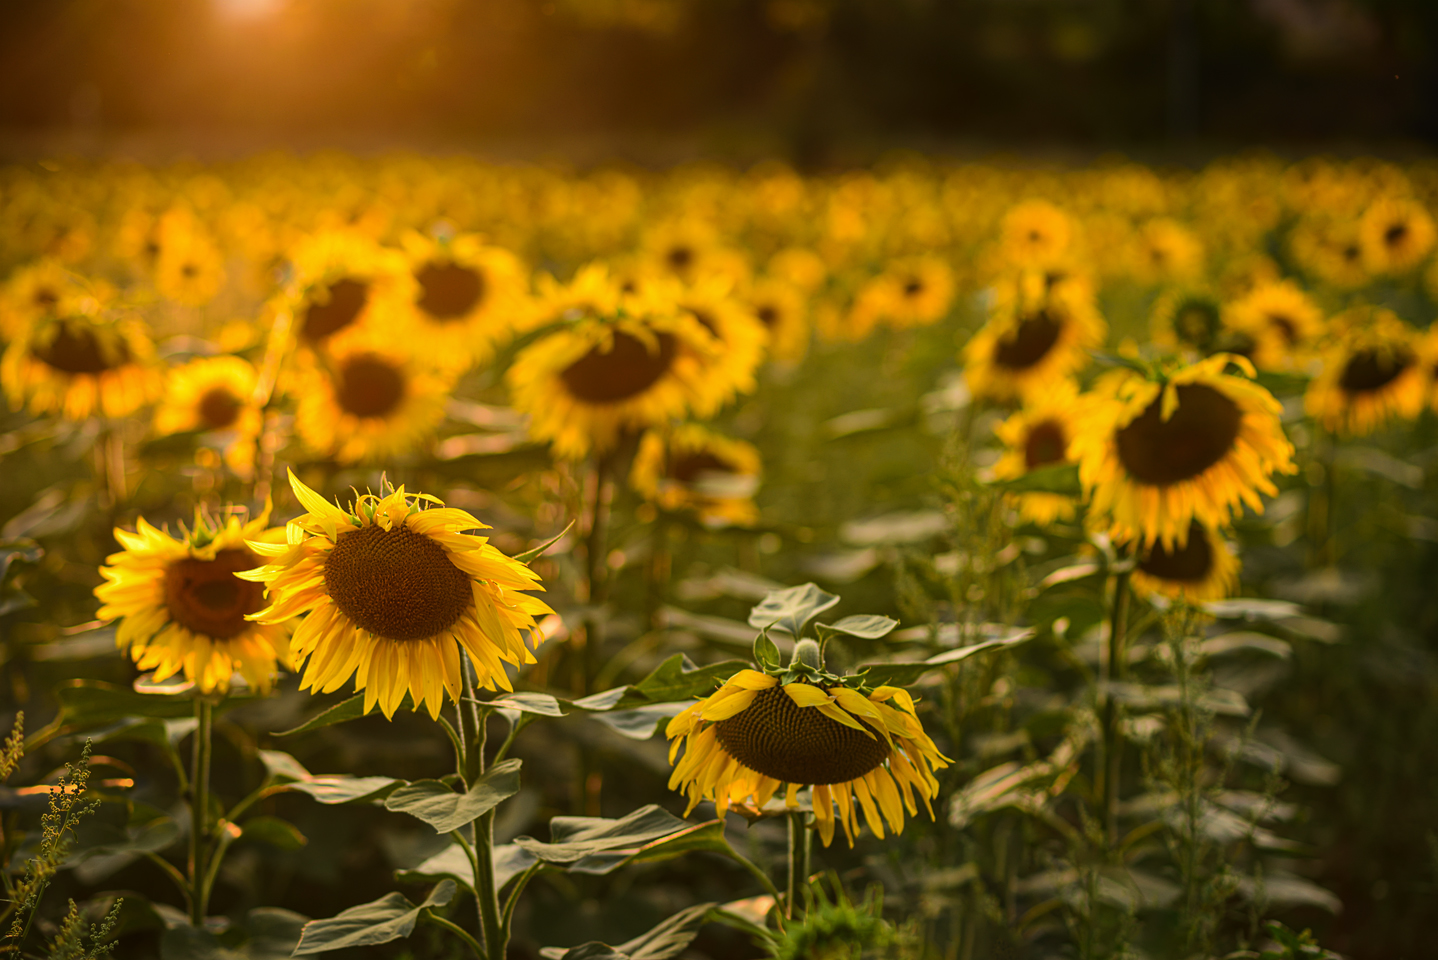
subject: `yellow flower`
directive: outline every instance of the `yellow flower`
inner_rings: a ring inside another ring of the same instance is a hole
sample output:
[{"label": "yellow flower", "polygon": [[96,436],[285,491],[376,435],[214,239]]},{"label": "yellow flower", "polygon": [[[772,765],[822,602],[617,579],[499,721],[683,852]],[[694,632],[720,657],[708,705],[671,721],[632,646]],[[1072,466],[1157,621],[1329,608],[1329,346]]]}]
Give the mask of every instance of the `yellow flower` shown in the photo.
[{"label": "yellow flower", "polygon": [[298,370],[289,389],[298,399],[294,426],[301,440],[311,449],[343,463],[382,460],[403,455],[421,446],[432,436],[444,418],[447,399],[453,387],[455,368],[440,368],[393,345],[392,339],[352,333],[339,343],[331,345],[323,362],[311,356],[300,355]]},{"label": "yellow flower", "polygon": [[1365,263],[1369,271],[1376,274],[1400,274],[1418,265],[1433,249],[1435,238],[1434,220],[1423,205],[1413,200],[1382,197],[1374,201],[1363,214],[1358,227],[1358,237]]},{"label": "yellow flower", "polygon": [[371,240],[354,232],[333,231],[317,233],[297,244],[292,256],[294,276],[280,302],[293,312],[294,332],[301,346],[311,349],[330,346],[332,338],[365,332],[366,327],[382,332],[401,309],[398,297],[406,272],[402,255],[381,248]]},{"label": "yellow flower", "polygon": [[157,292],[162,296],[188,306],[201,306],[212,300],[224,285],[226,277],[222,253],[203,227],[192,215],[181,217],[168,215],[161,220],[159,253],[155,265],[154,281]]},{"label": "yellow flower", "polygon": [[1173,219],[1157,218],[1143,224],[1137,234],[1132,266],[1135,277],[1144,282],[1177,282],[1192,281],[1202,274],[1204,267],[1204,251],[1201,241],[1187,228]]},{"label": "yellow flower", "polygon": [[741,298],[754,318],[760,322],[769,335],[769,351],[774,360],[785,363],[795,363],[802,360],[808,349],[810,330],[805,299],[799,288],[781,280],[765,279],[754,283]]},{"label": "yellow flower", "polygon": [[[995,480],[1016,479],[1037,468],[1071,462],[1070,451],[1079,400],[1077,389],[1072,381],[1060,381],[1047,391],[1030,395],[1022,408],[994,428],[995,435],[1005,446],[1005,452],[993,468],[992,475]],[[1077,507],[1074,498],[1063,494],[1040,492],[1023,492],[1009,495],[1009,501],[1015,504],[1022,519],[1042,526],[1073,519]]]},{"label": "yellow flower", "polygon": [[235,575],[261,563],[248,541],[273,541],[280,530],[266,531],[269,509],[246,524],[232,511],[218,524],[197,513],[194,526],[178,539],[139,518],[134,534],[118,528],[113,534],[124,550],[109,556],[99,571],[106,581],[93,591],[103,605],[96,614],[102,618],[123,618],[115,633],[119,648],[128,651],[140,670],[153,670],[156,681],[181,673],[204,693],[227,692],[237,672],[251,689],[268,693],[277,663],[289,667],[288,626],[278,619],[270,624],[251,623],[246,617],[264,606],[262,588]]},{"label": "yellow flower", "polygon": [[1017,204],[1005,213],[1001,226],[1001,253],[1010,266],[1024,268],[1046,265],[1064,258],[1069,252],[1074,229],[1072,221],[1062,210],[1045,200],[1031,199]]},{"label": "yellow flower", "polygon": [[262,415],[254,400],[257,375],[253,367],[242,358],[231,356],[195,359],[168,372],[165,395],[155,414],[156,433],[167,434],[188,431],[213,432],[222,435],[225,460],[238,475],[248,478],[253,468],[256,442],[261,432]]},{"label": "yellow flower", "polygon": [[491,358],[498,347],[509,339],[529,313],[527,298],[528,276],[516,257],[507,250],[487,245],[474,235],[461,235],[439,242],[411,232],[402,241],[409,260],[409,299],[413,306],[413,326],[406,334],[415,337],[415,348],[439,360],[462,367]]},{"label": "yellow flower", "polygon": [[952,272],[942,260],[932,256],[900,260],[890,265],[883,273],[869,281],[858,293],[849,320],[849,335],[856,340],[866,337],[877,323],[883,322],[899,329],[935,323],[946,314],[953,300],[954,284]]},{"label": "yellow flower", "polygon": [[54,318],[76,309],[74,301],[87,295],[82,282],[54,259],[39,259],[16,270],[6,282],[0,301],[0,340],[7,341],[16,336],[29,323],[48,318]]},{"label": "yellow flower", "polygon": [[713,276],[686,287],[672,283],[651,283],[641,285],[640,294],[648,299],[654,312],[666,311],[672,303],[683,313],[693,318],[714,341],[706,352],[707,364],[692,405],[693,412],[700,417],[712,416],[737,395],[751,393],[757,386],[756,371],[765,354],[769,338],[766,328],[733,294],[730,281],[720,276]]},{"label": "yellow flower", "polygon": [[1289,245],[1294,258],[1307,273],[1332,286],[1342,289],[1350,289],[1362,286],[1371,280],[1356,227],[1350,221],[1316,215],[1302,218],[1290,234]]},{"label": "yellow flower", "polygon": [[1232,545],[1227,542],[1216,527],[1195,521],[1191,525],[1184,545],[1169,548],[1157,542],[1140,551],[1131,582],[1136,591],[1144,595],[1161,595],[1194,603],[1220,599],[1231,595],[1237,587],[1240,562]]},{"label": "yellow flower", "polygon": [[668,510],[692,509],[707,524],[717,526],[727,524],[745,525],[754,523],[759,515],[752,499],[762,470],[759,453],[752,445],[720,435],[697,424],[683,424],[669,431],[651,430],[643,434],[631,472],[630,485],[647,499]]},{"label": "yellow flower", "polygon": [[647,266],[657,275],[670,277],[686,284],[713,277],[721,277],[735,284],[749,278],[749,266],[740,253],[721,244],[717,230],[707,222],[692,217],[678,220],[662,221],[647,229],[641,240],[642,257]]},{"label": "yellow flower", "polygon": [[790,247],[779,251],[768,261],[766,273],[768,277],[788,284],[805,293],[811,293],[824,283],[828,275],[828,270],[822,258],[810,249],[799,247]]},{"label": "yellow flower", "polygon": [[110,417],[128,416],[155,396],[159,379],[150,365],[154,351],[140,321],[131,319],[111,320],[103,318],[101,306],[96,297],[83,297],[63,317],[39,317],[26,326],[8,348],[0,362],[0,381],[13,407],[26,407],[35,415],[58,413],[70,420],[82,420],[98,412]]},{"label": "yellow flower", "polygon": [[1181,287],[1168,289],[1156,299],[1150,317],[1151,342],[1165,351],[1184,355],[1191,360],[1221,352],[1246,352],[1252,345],[1246,338],[1240,339],[1225,327],[1222,307],[1217,297],[1208,289],[1200,287]]},{"label": "yellow flower", "polygon": [[1102,344],[1108,328],[1094,306],[1086,284],[1061,279],[1051,285],[1045,275],[1036,271],[1028,271],[998,284],[991,318],[964,348],[965,374],[970,389],[976,396],[1007,400],[1049,388],[1055,381],[1069,377],[1089,361],[1088,351]]},{"label": "yellow flower", "polygon": [[1220,355],[1152,377],[1122,368],[1104,376],[1086,404],[1071,446],[1094,515],[1108,519],[1114,540],[1137,542],[1141,548],[1157,541],[1170,550],[1185,543],[1193,519],[1209,525],[1225,525],[1244,503],[1260,514],[1264,508],[1260,494],[1276,494],[1271,478],[1275,472],[1294,472],[1292,444],[1285,438],[1279,418],[1281,407],[1267,390],[1247,379],[1222,372],[1232,362],[1254,375],[1246,359]]},{"label": "yellow flower", "polygon": [[1349,435],[1367,435],[1393,417],[1413,420],[1423,407],[1432,379],[1432,371],[1420,361],[1418,336],[1391,311],[1381,308],[1357,307],[1333,319],[1334,341],[1323,353],[1321,371],[1310,384],[1304,399],[1307,413],[1316,418],[1325,429]]},{"label": "yellow flower", "polygon": [[1225,314],[1228,327],[1252,342],[1250,357],[1258,369],[1279,372],[1292,372],[1303,368],[1323,327],[1323,312],[1304,291],[1291,281],[1262,283],[1241,298],[1228,306]]},{"label": "yellow flower", "polygon": [[285,544],[250,544],[271,562],[245,574],[245,578],[264,585],[270,605],[249,616],[261,624],[279,623],[305,613],[292,638],[292,656],[304,666],[301,688],[329,694],[354,677],[355,689],[365,693],[365,713],[377,706],[390,719],[406,695],[437,719],[446,694],[457,703],[462,685],[461,649],[468,653],[483,688],[512,690],[505,666],[536,662],[530,648],[542,642],[535,616],[553,613],[547,605],[524,591],[541,590],[536,573],[469,531],[486,528],[471,515],[423,494],[407,495],[403,486],[382,497],[362,495],[345,511],[300,482],[291,471],[290,485],[307,512],[288,524]]},{"label": "yellow flower", "polygon": [[667,724],[671,764],[684,748],[669,781],[669,788],[683,791],[690,799],[686,815],[703,799],[713,800],[721,817],[734,804],[749,803],[760,809],[787,783],[787,803],[795,806],[799,788],[811,786],[813,810],[824,845],[831,844],[836,818],[851,846],[859,828],[858,809],[877,838],[885,837],[885,821],[896,834],[904,830],[904,814],[917,815],[916,793],[932,816],[939,785],[932,771],[949,766],[916,717],[912,697],[900,687],[884,686],[865,692],[838,685],[826,687],[796,681],[781,686],[778,678],[746,668],[729,679],[716,692],[685,709]]}]

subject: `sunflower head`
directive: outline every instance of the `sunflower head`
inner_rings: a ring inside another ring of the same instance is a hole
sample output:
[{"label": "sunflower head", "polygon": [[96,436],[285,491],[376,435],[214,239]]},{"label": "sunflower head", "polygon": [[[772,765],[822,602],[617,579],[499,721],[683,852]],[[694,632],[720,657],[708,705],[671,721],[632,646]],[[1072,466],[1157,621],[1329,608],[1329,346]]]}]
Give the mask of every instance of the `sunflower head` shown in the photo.
[{"label": "sunflower head", "polygon": [[180,673],[203,693],[227,692],[237,672],[252,689],[268,692],[277,663],[289,667],[288,627],[281,619],[269,624],[255,624],[247,618],[264,606],[262,587],[235,575],[261,563],[252,543],[273,543],[280,531],[266,531],[269,509],[246,523],[240,511],[229,511],[217,520],[198,510],[192,527],[181,526],[179,538],[139,518],[134,533],[119,528],[113,533],[124,550],[109,557],[99,571],[106,581],[94,590],[101,602],[100,618],[122,618],[116,634],[119,647],[128,650],[140,669],[153,670],[158,681]]},{"label": "sunflower head", "polygon": [[1205,288],[1176,288],[1166,292],[1155,301],[1150,322],[1152,341],[1163,349],[1196,357],[1206,357],[1222,351],[1248,356],[1253,350],[1253,338],[1245,332],[1232,330],[1227,327],[1221,303],[1213,292]]},{"label": "sunflower head", "polygon": [[761,463],[759,453],[752,445],[718,434],[698,424],[685,424],[668,431],[651,430],[642,435],[630,477],[631,485],[647,499],[668,510],[693,510],[706,525],[753,524],[758,516],[753,497],[760,475]]},{"label": "sunflower head", "polygon": [[1366,435],[1393,418],[1412,419],[1419,415],[1433,380],[1433,368],[1424,361],[1425,345],[1416,332],[1386,308],[1355,307],[1334,318],[1331,343],[1323,353],[1321,370],[1310,384],[1304,400],[1307,412],[1318,419],[1325,429],[1349,435]]},{"label": "sunflower head", "polygon": [[990,318],[964,348],[966,380],[975,395],[1010,401],[1048,388],[1056,381],[1073,374],[1089,361],[1088,351],[1102,344],[1108,328],[1094,305],[1090,288],[1084,282],[1051,281],[1046,271],[1030,270],[1006,278],[995,286],[996,293]]},{"label": "sunflower head", "polygon": [[483,687],[512,689],[505,666],[536,662],[531,650],[543,640],[535,617],[554,612],[526,591],[543,590],[530,568],[500,552],[484,537],[467,532],[487,528],[474,517],[425,494],[408,494],[402,486],[381,496],[365,493],[344,509],[325,499],[290,474],[291,487],[306,512],[288,524],[286,544],[250,546],[271,560],[244,577],[264,585],[270,604],[249,616],[259,623],[277,623],[306,613],[294,636],[292,651],[296,661],[305,663],[301,688],[330,693],[354,676],[356,689],[365,692],[365,712],[377,705],[390,718],[407,694],[436,718],[446,695],[457,702],[462,682],[461,649],[468,654]]},{"label": "sunflower head", "polygon": [[1240,562],[1233,547],[1214,526],[1202,524],[1196,520],[1191,524],[1186,541],[1182,546],[1154,543],[1137,551],[1132,579],[1135,590],[1142,594],[1165,596],[1193,603],[1222,599],[1232,594],[1237,585]]},{"label": "sunflower head", "polygon": [[[861,808],[874,835],[883,838],[885,820],[896,833],[903,831],[904,811],[916,815],[915,794],[929,807],[939,788],[932,771],[948,765],[918,720],[912,697],[899,686],[868,684],[863,674],[840,676],[825,669],[821,643],[813,638],[798,638],[791,661],[785,666],[767,632],[769,624],[801,633],[810,616],[839,599],[809,586],[772,593],[750,616],[751,625],[765,624],[754,646],[758,669],[740,670],[714,692],[685,709],[667,725],[672,763],[684,748],[668,784],[688,795],[690,811],[703,799],[713,800],[722,815],[734,803],[761,810],[785,784],[787,806],[796,807],[798,789],[810,786],[814,814],[825,846],[832,841],[836,817],[852,845]],[[859,636],[880,637],[895,625],[884,618],[857,618],[868,623]],[[820,635],[853,631],[849,618],[819,629]]]}]

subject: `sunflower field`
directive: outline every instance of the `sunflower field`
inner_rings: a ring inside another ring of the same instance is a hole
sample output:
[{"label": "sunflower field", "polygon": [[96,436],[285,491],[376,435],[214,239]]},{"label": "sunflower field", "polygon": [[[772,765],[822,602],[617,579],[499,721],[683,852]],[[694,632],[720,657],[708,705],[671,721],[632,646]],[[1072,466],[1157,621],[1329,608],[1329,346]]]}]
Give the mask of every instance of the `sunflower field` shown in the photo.
[{"label": "sunflower field", "polygon": [[9,735],[0,758],[0,957],[262,960],[298,956],[584,960],[692,958],[1420,958],[1431,947],[1424,916],[1438,894],[1438,593],[1438,257],[1438,165],[1243,155],[1184,171],[1109,160],[1080,168],[946,162],[908,154],[850,172],[805,175],[783,165],[567,169],[451,157],[336,153],[159,166],[80,160],[0,167],[0,694]]}]

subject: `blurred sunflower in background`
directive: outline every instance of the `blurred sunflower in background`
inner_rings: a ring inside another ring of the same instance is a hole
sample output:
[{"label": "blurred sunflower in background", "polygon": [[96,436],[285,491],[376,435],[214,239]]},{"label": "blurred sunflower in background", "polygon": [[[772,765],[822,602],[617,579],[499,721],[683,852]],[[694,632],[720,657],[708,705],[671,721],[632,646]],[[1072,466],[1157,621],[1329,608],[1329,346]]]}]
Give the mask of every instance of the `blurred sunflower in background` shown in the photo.
[{"label": "blurred sunflower in background", "polygon": [[810,330],[805,297],[800,289],[787,282],[774,279],[763,279],[756,282],[745,291],[741,299],[752,315],[768,333],[769,354],[777,362],[792,364],[801,361],[808,350]]},{"label": "blurred sunflower in background", "polygon": [[246,522],[241,519],[243,511],[230,510],[219,522],[197,511],[193,526],[177,538],[139,518],[133,533],[117,528],[113,534],[124,550],[109,556],[99,572],[106,581],[93,591],[102,604],[97,617],[121,619],[115,639],[141,670],[153,670],[155,681],[181,674],[203,693],[228,693],[236,672],[252,690],[268,694],[277,665],[291,666],[288,645],[290,627],[281,619],[263,625],[246,619],[264,606],[262,587],[235,575],[261,563],[251,544],[282,541],[283,530],[267,530],[269,510]]},{"label": "blurred sunflower in background", "polygon": [[859,290],[849,317],[849,333],[854,340],[862,339],[880,322],[899,329],[931,324],[941,319],[948,311],[953,299],[954,289],[953,274],[948,265],[935,256],[897,260]]},{"label": "blurred sunflower in background", "polygon": [[1102,344],[1108,327],[1094,305],[1085,285],[1060,281],[1051,285],[1040,271],[1027,271],[998,285],[990,318],[963,349],[966,381],[974,395],[1008,401],[1046,388],[1080,370],[1089,360],[1088,351]]},{"label": "blurred sunflower in background", "polygon": [[26,325],[46,319],[52,319],[75,308],[71,304],[77,297],[84,297],[86,293],[79,279],[57,261],[49,258],[43,258],[12,271],[0,296],[0,338],[7,341],[15,337]]},{"label": "blurred sunflower in background", "polygon": [[288,524],[285,544],[250,544],[271,562],[245,573],[245,579],[262,584],[270,605],[249,615],[256,623],[276,624],[305,613],[292,638],[292,654],[303,667],[301,688],[326,693],[339,689],[353,676],[356,691],[364,691],[366,714],[376,706],[390,719],[407,694],[437,719],[445,698],[458,702],[462,685],[461,649],[471,657],[480,687],[513,689],[505,667],[537,662],[531,650],[543,641],[535,617],[553,613],[545,603],[525,591],[542,590],[537,574],[469,531],[487,528],[471,515],[423,494],[407,494],[403,485],[382,497],[364,494],[343,510],[300,482],[291,471],[289,483],[306,512]]},{"label": "blurred sunflower in background", "polygon": [[163,297],[186,306],[202,306],[214,299],[225,283],[226,274],[222,252],[203,224],[186,210],[182,216],[178,210],[161,219],[159,227],[159,249],[153,266],[155,290]]},{"label": "blurred sunflower in background", "polygon": [[1008,265],[1020,268],[1043,266],[1066,257],[1069,253],[1075,228],[1070,217],[1048,200],[1030,199],[1015,205],[1004,214],[1000,227],[1000,250]]},{"label": "blurred sunflower in background", "polygon": [[1356,225],[1352,221],[1317,215],[1302,217],[1289,235],[1290,250],[1294,258],[1306,273],[1323,283],[1341,290],[1353,289],[1365,285],[1371,278]]},{"label": "blurred sunflower in background", "polygon": [[1155,345],[1169,352],[1183,354],[1193,360],[1220,352],[1232,352],[1246,355],[1252,348],[1252,341],[1247,336],[1238,334],[1226,327],[1221,301],[1212,291],[1201,287],[1184,287],[1168,289],[1156,299],[1150,315],[1150,337]]},{"label": "blurred sunflower in background", "polygon": [[1379,197],[1365,210],[1358,224],[1358,240],[1367,270],[1374,274],[1396,274],[1405,272],[1419,265],[1433,249],[1436,234],[1433,218],[1422,204],[1407,198]]},{"label": "blurred sunflower in background", "polygon": [[762,464],[758,451],[750,444],[724,436],[697,424],[684,424],[668,430],[651,429],[643,434],[630,474],[630,485],[648,500],[669,511],[693,510],[705,524],[713,526],[753,524],[759,516],[753,498],[758,485]]},{"label": "blurred sunflower in background", "polygon": [[780,250],[769,259],[765,272],[767,278],[785,283],[804,293],[813,293],[828,279],[829,271],[822,258],[812,250],[802,247],[787,247]]},{"label": "blurred sunflower in background", "polygon": [[1130,269],[1133,275],[1142,282],[1157,283],[1177,283],[1190,282],[1202,275],[1205,265],[1205,252],[1201,240],[1189,229],[1177,221],[1169,218],[1156,218],[1143,223],[1135,235]]},{"label": "blurred sunflower in background", "polygon": [[447,400],[455,382],[455,367],[441,367],[394,345],[393,338],[355,334],[333,345],[322,359],[303,355],[287,391],[297,398],[295,425],[298,436],[309,449],[343,463],[382,460],[406,455],[429,441],[444,418]]},{"label": "blurred sunflower in background", "polygon": [[643,286],[642,291],[649,298],[653,312],[665,311],[671,302],[683,313],[689,315],[716,341],[706,353],[705,369],[692,405],[694,413],[702,417],[711,416],[738,395],[753,392],[757,385],[756,374],[767,348],[769,336],[763,324],[745,308],[743,302],[735,297],[730,282],[722,277],[715,276],[683,288],[670,283],[652,283]]},{"label": "blurred sunflower in background", "polygon": [[745,668],[731,677],[715,692],[688,707],[669,722],[670,762],[675,764],[668,787],[688,795],[687,815],[702,800],[713,800],[721,818],[734,803],[763,808],[785,784],[787,805],[795,806],[799,789],[811,788],[813,810],[824,845],[832,843],[836,818],[851,846],[859,829],[858,810],[878,839],[885,836],[884,821],[896,834],[903,832],[905,811],[917,816],[915,793],[934,816],[930,801],[940,789],[933,772],[949,764],[923,729],[908,691],[895,686],[854,689],[819,671],[813,684]]},{"label": "blurred sunflower in background", "polygon": [[1257,369],[1276,372],[1295,372],[1304,369],[1323,330],[1323,313],[1314,301],[1293,281],[1284,280],[1259,284],[1237,300],[1227,305],[1224,313],[1226,326],[1253,344],[1248,354]]},{"label": "blurred sunflower in background", "polygon": [[199,431],[220,436],[225,461],[241,478],[248,478],[252,474],[257,439],[261,431],[262,414],[255,401],[257,374],[252,365],[240,357],[220,356],[196,359],[170,370],[166,376],[165,393],[155,412],[155,431],[162,435],[191,431]]},{"label": "blurred sunflower in background", "polygon": [[401,253],[383,249],[367,237],[350,231],[322,232],[297,242],[291,256],[293,275],[282,304],[293,312],[293,331],[302,346],[313,349],[328,345],[337,335],[357,332],[368,326],[383,327],[376,315],[392,316],[400,308],[396,298],[408,270]]},{"label": "blurred sunflower in background", "polygon": [[530,315],[527,303],[528,277],[518,259],[510,251],[487,245],[474,234],[434,240],[412,231],[401,239],[408,259],[413,322],[412,334],[417,348],[446,363],[464,366],[491,358],[498,347],[526,325]]},{"label": "blurred sunflower in background", "polygon": [[722,244],[718,230],[710,222],[694,217],[657,222],[645,230],[640,243],[640,257],[647,270],[657,276],[667,276],[689,285],[709,277],[722,277],[734,284],[748,280],[749,266],[742,254]]},{"label": "blurred sunflower in background", "polygon": [[66,305],[62,315],[35,318],[20,331],[0,360],[0,381],[13,408],[25,407],[36,416],[55,412],[70,420],[81,420],[97,413],[114,418],[129,415],[156,396],[159,376],[152,367],[153,348],[142,323],[132,318],[108,319],[98,296],[89,293]]},{"label": "blurred sunflower in background", "polygon": [[1309,385],[1305,398],[1305,410],[1327,430],[1348,435],[1364,435],[1376,430],[1392,418],[1413,419],[1423,410],[1434,372],[1420,361],[1418,335],[1387,308],[1357,307],[1332,319],[1330,345],[1323,351],[1321,370]]},{"label": "blurred sunflower in background", "polygon": [[1160,595],[1193,603],[1198,603],[1225,598],[1235,592],[1238,584],[1240,561],[1234,548],[1222,535],[1217,527],[1194,520],[1182,545],[1169,546],[1156,542],[1137,550],[1137,557],[1131,580],[1134,589],[1142,595]]},{"label": "blurred sunflower in background", "polygon": [[1105,520],[1115,541],[1132,541],[1142,548],[1156,541],[1169,550],[1184,546],[1193,521],[1221,527],[1245,504],[1261,514],[1261,494],[1275,495],[1272,474],[1294,472],[1293,447],[1284,434],[1280,420],[1281,406],[1267,390],[1246,378],[1223,372],[1233,362],[1252,377],[1252,366],[1244,359],[1221,355],[1189,365],[1147,372],[1119,368],[1103,376],[1089,395],[1071,445],[1093,514]]},{"label": "blurred sunflower in background", "polygon": [[[1023,408],[994,427],[994,435],[1005,445],[1004,453],[991,469],[994,480],[1017,479],[1036,469],[1072,462],[1070,448],[1078,417],[1079,393],[1073,381],[1060,381],[1044,392],[1035,392],[1026,398]],[[1074,518],[1077,504],[1075,498],[1063,494],[1032,491],[1010,494],[1007,499],[1017,507],[1021,519],[1041,526]]]}]

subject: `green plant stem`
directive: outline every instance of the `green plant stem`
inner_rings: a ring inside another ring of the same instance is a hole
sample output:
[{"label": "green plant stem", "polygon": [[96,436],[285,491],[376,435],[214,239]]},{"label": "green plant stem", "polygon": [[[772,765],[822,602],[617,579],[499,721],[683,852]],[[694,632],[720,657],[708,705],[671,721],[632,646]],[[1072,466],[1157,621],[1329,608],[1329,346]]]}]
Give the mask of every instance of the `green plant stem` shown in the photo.
[{"label": "green plant stem", "polygon": [[205,697],[195,697],[195,714],[197,722],[192,758],[191,785],[191,825],[189,842],[188,881],[190,892],[190,915],[192,924],[197,927],[201,926],[207,914],[208,901],[204,882],[207,872],[206,841],[208,834],[208,815],[213,726],[213,703]]},{"label": "green plant stem", "polygon": [[760,868],[735,850],[732,845],[728,845],[728,855],[758,880],[768,894],[778,903],[782,898],[779,890],[767,874]]},{"label": "green plant stem", "polygon": [[806,887],[810,871],[811,836],[807,824],[807,814],[802,811],[790,811],[788,815],[788,873],[785,903],[785,916],[790,920],[802,914],[801,891]]},{"label": "green plant stem", "polygon": [[477,957],[484,958],[485,952],[481,944],[471,935],[461,927],[445,918],[437,915],[430,911],[425,911],[423,915],[429,922],[448,930],[466,942],[474,952]]},{"label": "green plant stem", "polygon": [[172,864],[155,853],[147,851],[142,855],[161,869],[164,874],[172,880],[185,901],[185,908],[188,913],[191,908],[191,894],[187,878]]},{"label": "green plant stem", "polygon": [[[1105,691],[1103,715],[1103,742],[1102,805],[1106,834],[1111,848],[1118,843],[1118,821],[1119,781],[1121,776],[1122,746],[1120,730],[1121,716],[1117,700],[1111,688]],[[1106,678],[1109,684],[1117,683],[1125,676],[1127,659],[1126,638],[1127,617],[1130,597],[1130,571],[1126,569],[1115,576],[1110,625]]]},{"label": "green plant stem", "polygon": [[586,576],[589,612],[585,625],[585,642],[582,648],[578,674],[574,683],[576,696],[588,695],[598,671],[604,637],[603,615],[600,609],[608,599],[608,550],[607,545],[609,512],[606,502],[606,493],[614,453],[604,453],[595,458],[593,472],[594,479],[593,498],[589,512],[589,523],[586,538]]},{"label": "green plant stem", "polygon": [[[503,960],[507,949],[508,933],[500,908],[493,866],[493,829],[495,810],[489,810],[473,824],[473,842],[474,888],[479,925],[484,937],[484,950],[480,955],[491,960]],[[462,765],[467,790],[473,787],[484,773],[485,729],[486,716],[477,699],[475,671],[466,654],[463,654],[463,694],[459,705],[461,742],[464,750]]]}]

